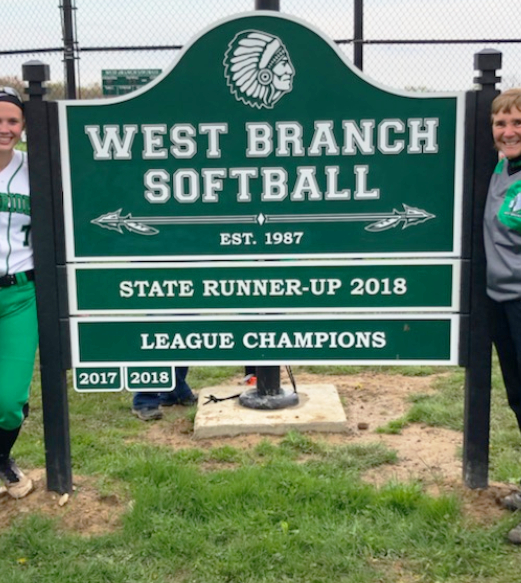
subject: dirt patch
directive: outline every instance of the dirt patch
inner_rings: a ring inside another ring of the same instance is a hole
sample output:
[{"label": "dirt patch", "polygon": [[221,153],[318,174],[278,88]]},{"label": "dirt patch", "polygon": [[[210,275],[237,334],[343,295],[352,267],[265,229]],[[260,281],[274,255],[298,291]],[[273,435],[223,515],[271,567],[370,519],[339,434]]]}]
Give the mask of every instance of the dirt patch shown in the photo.
[{"label": "dirt patch", "polygon": [[15,500],[6,494],[0,495],[0,524],[5,527],[9,526],[16,518],[33,513],[39,513],[52,518],[58,518],[61,528],[85,535],[95,535],[113,530],[120,525],[121,516],[129,504],[115,495],[102,495],[96,487],[92,478],[80,476],[74,476],[74,491],[68,496],[63,496],[46,490],[44,470],[37,469],[26,472],[35,484],[35,490],[27,497],[19,500]]},{"label": "dirt patch", "polygon": [[[402,417],[412,405],[407,398],[413,394],[432,394],[433,377],[409,377],[368,373],[354,376],[323,376],[299,373],[297,380],[299,386],[324,383],[335,385],[345,410],[349,429],[348,433],[316,434],[317,438],[332,444],[361,443],[372,443],[379,442],[396,451],[399,459],[397,464],[378,468],[365,474],[365,479],[379,485],[393,479],[400,480],[419,479],[426,483],[434,483],[440,480],[457,480],[461,478],[462,468],[460,454],[462,443],[462,434],[458,432],[416,424],[404,428],[399,435],[378,434],[376,430],[391,421]],[[226,444],[236,448],[245,449],[253,447],[265,438],[277,443],[281,438],[262,435],[246,435],[194,441],[186,420],[176,418],[167,410],[163,421],[151,425],[146,437],[152,442],[177,449],[194,447],[209,448]]]},{"label": "dirt patch", "polygon": [[[436,377],[409,377],[369,373],[352,376],[324,376],[298,373],[297,385],[326,383],[335,385],[345,409],[350,431],[344,434],[320,434],[315,437],[331,444],[370,443],[380,442],[397,452],[398,459],[396,464],[381,466],[365,473],[364,479],[379,486],[391,480],[402,481],[417,480],[429,494],[455,493],[462,499],[465,512],[475,520],[485,522],[496,519],[502,512],[498,501],[513,489],[505,484],[491,484],[487,490],[470,490],[462,484],[462,433],[418,424],[406,426],[398,436],[375,433],[377,428],[403,416],[411,406],[408,397],[413,394],[433,392],[432,384]],[[28,473],[35,481],[37,490],[25,499],[17,501],[5,495],[0,497],[0,523],[7,526],[18,516],[35,512],[58,518],[62,528],[87,535],[94,535],[113,530],[121,524],[121,516],[130,503],[113,496],[102,496],[97,490],[93,479],[74,475],[75,490],[65,505],[60,506],[60,495],[45,491],[44,470],[35,470]],[[267,439],[277,444],[282,437],[250,435],[213,439],[193,440],[191,423],[184,417],[180,417],[178,407],[164,410],[165,415],[162,421],[151,422],[143,438],[152,443],[166,445],[174,449],[193,448],[205,449],[227,445],[239,449],[248,449]]]}]

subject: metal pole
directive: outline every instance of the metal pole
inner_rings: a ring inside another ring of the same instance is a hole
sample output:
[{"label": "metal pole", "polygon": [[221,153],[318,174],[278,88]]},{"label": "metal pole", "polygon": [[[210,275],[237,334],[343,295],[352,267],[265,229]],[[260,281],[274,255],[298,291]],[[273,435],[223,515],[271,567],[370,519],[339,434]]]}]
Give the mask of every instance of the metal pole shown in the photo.
[{"label": "metal pole", "polygon": [[[280,368],[275,366],[269,367],[257,367],[256,371],[257,381],[257,391],[262,400],[267,395],[273,396],[281,394],[280,379]],[[255,0],[255,10],[267,10],[280,11],[280,0]]]},{"label": "metal pole", "polygon": [[498,158],[494,153],[490,122],[491,102],[498,93],[495,85],[501,80],[496,73],[501,67],[502,54],[495,50],[484,50],[474,55],[474,68],[482,73],[473,80],[482,86],[475,94],[475,107],[471,113],[473,119],[468,120],[474,127],[474,145],[472,165],[473,169],[472,190],[472,214],[470,270],[470,309],[468,321],[468,360],[466,369],[465,390],[463,473],[464,482],[471,488],[486,488],[488,483],[490,416],[491,384],[491,344],[488,317],[488,299],[486,293],[486,278],[485,255],[483,240],[483,216],[489,181]]},{"label": "metal pole", "polygon": [[74,36],[73,13],[75,9],[72,5],[72,0],[63,0],[62,8],[62,12],[64,51],[64,61],[66,88],[66,98],[71,99],[76,99],[75,47],[76,41]]},{"label": "metal pole", "polygon": [[280,0],[255,0],[255,10],[269,10],[280,11]]},{"label": "metal pole", "polygon": [[28,139],[28,155],[30,171],[32,234],[34,249],[35,277],[39,335],[40,366],[47,478],[47,489],[61,493],[72,492],[72,480],[66,371],[67,356],[62,348],[66,345],[65,328],[60,321],[60,314],[68,311],[63,307],[66,301],[57,268],[57,260],[64,257],[63,231],[58,227],[58,208],[62,207],[57,147],[59,143],[56,103],[44,101],[45,88],[42,84],[50,78],[49,66],[37,60],[23,64],[23,78],[28,84],[29,101],[25,104],[25,114]]},{"label": "metal pole", "polygon": [[354,0],[354,46],[353,53],[354,65],[361,70],[363,70],[363,41],[364,37],[363,26],[363,17],[364,13],[363,0]]},{"label": "metal pole", "polygon": [[[280,367],[276,366],[261,366],[256,368],[257,384],[257,388],[247,391],[240,396],[239,401],[241,405],[249,408],[262,409],[279,409],[298,404],[298,396],[295,392],[287,393],[281,388],[280,381]],[[255,10],[269,10],[280,11],[280,0],[255,0]]]}]

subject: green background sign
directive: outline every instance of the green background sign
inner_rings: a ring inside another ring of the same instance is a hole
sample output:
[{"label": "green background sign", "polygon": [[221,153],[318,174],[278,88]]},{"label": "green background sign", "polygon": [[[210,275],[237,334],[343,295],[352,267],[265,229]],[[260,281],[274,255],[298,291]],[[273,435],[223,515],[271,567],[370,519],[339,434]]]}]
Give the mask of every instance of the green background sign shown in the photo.
[{"label": "green background sign", "polygon": [[[118,385],[134,390],[169,390],[173,377],[172,364],[391,363],[457,364],[459,302],[464,94],[412,94],[382,88],[353,68],[330,40],[300,21],[269,12],[237,16],[210,27],[185,47],[174,66],[136,94],[100,101],[59,102],[67,261],[72,315],[71,331],[74,366],[96,371],[85,377],[97,391],[104,367],[119,367]],[[172,316],[172,314],[244,313],[240,316]]]},{"label": "green background sign", "polygon": [[415,95],[382,89],[354,70],[331,42],[313,29],[288,17],[263,14],[233,18],[209,29],[185,49],[173,68],[148,90],[112,101],[60,102],[67,232],[69,260],[81,259],[319,257],[364,255],[389,256],[457,255],[459,242],[463,95]]},{"label": "green background sign", "polygon": [[162,73],[161,69],[104,69],[102,72],[102,93],[106,96],[115,96],[124,95],[136,90],[145,85]]}]

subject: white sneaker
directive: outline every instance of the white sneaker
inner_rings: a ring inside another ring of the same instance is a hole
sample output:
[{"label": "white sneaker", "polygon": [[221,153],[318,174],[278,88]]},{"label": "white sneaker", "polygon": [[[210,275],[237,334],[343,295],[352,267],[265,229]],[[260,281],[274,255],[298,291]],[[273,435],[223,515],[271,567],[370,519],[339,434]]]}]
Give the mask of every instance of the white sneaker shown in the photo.
[{"label": "white sneaker", "polygon": [[521,524],[510,530],[507,536],[509,541],[513,544],[520,545],[521,543]]},{"label": "white sneaker", "polygon": [[3,481],[8,494],[15,499],[23,498],[33,491],[34,487],[33,481],[24,474],[18,467],[13,459],[9,459],[5,464],[0,466],[0,479]]},{"label": "white sneaker", "polygon": [[521,510],[521,492],[515,491],[506,496],[501,500],[501,504],[504,508],[508,510],[513,511]]}]

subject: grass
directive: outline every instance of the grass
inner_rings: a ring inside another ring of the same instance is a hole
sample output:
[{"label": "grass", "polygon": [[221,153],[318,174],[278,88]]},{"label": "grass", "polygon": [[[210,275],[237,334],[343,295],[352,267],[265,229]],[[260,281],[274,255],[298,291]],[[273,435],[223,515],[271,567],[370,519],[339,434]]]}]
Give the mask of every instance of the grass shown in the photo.
[{"label": "grass", "polygon": [[[176,450],[147,442],[145,434],[149,427],[129,415],[131,395],[124,393],[87,395],[74,393],[69,396],[74,472],[98,479],[102,493],[120,492],[132,502],[122,519],[122,525],[112,533],[88,537],[61,529],[59,522],[38,514],[21,515],[9,528],[0,529],[0,572],[5,583],[153,583],[320,583],[477,582],[511,583],[518,579],[521,566],[520,550],[505,543],[504,533],[519,520],[509,515],[485,525],[474,523],[462,513],[462,503],[457,495],[428,496],[418,482],[391,482],[379,488],[361,481],[361,472],[397,461],[395,453],[378,444],[330,446],[318,438],[292,431],[276,443],[266,438],[250,449],[238,449],[226,444],[209,449],[195,448]],[[433,393],[412,396],[410,410],[396,425],[418,422],[462,430],[462,370],[451,369],[437,381]],[[491,453],[491,478],[505,480],[519,477],[520,441],[514,418],[506,406],[503,389],[496,370],[493,393]],[[32,413],[15,450],[22,466],[44,466],[39,390],[36,381],[32,402]],[[224,382],[239,370],[234,368],[191,368],[190,381],[194,388]],[[328,367],[328,374],[344,374],[339,367]],[[178,414],[190,417],[190,410]]]},{"label": "grass", "polygon": [[403,417],[393,420],[383,427],[378,428],[378,432],[395,434],[400,432],[404,427],[411,423],[422,423],[435,427],[444,427],[461,432],[463,428],[464,386],[464,370],[454,370],[450,375],[439,378],[433,382],[435,392],[427,394],[418,394],[410,396],[411,407]]},{"label": "grass", "polygon": [[[371,366],[370,369],[373,373],[382,374],[410,376],[414,377],[418,376],[420,377],[429,376],[443,372],[451,372],[455,367],[412,366],[397,366]],[[295,374],[301,371],[306,371],[312,373],[323,375],[358,375],[368,371],[368,366],[311,366],[301,367],[303,366],[292,367]]]},{"label": "grass", "polygon": [[[398,434],[410,423],[417,423],[459,431],[463,431],[464,387],[464,369],[453,369],[450,373],[439,378],[432,385],[435,391],[429,394],[417,394],[410,397],[411,406],[405,415],[376,430],[381,433]],[[502,381],[496,358],[493,364],[490,445],[490,480],[518,484],[521,477],[521,441],[519,437],[519,429],[514,415],[508,406],[504,387]]]}]

